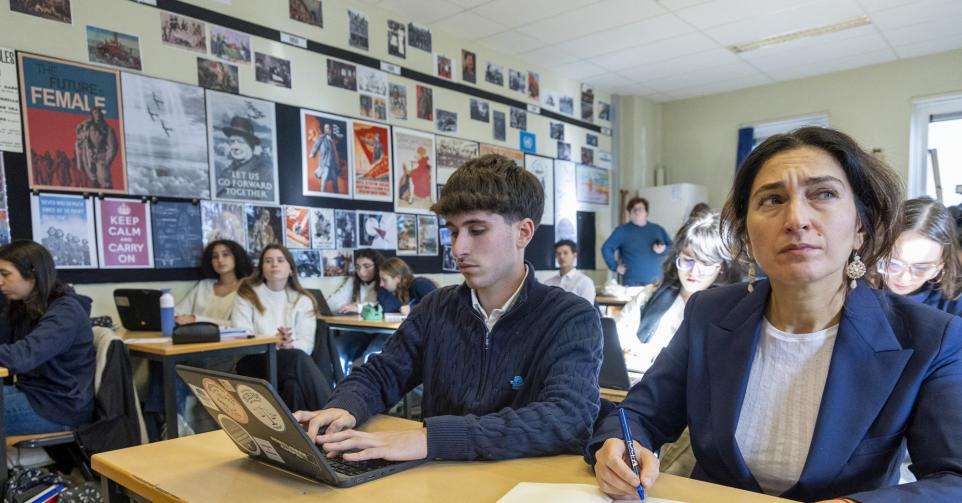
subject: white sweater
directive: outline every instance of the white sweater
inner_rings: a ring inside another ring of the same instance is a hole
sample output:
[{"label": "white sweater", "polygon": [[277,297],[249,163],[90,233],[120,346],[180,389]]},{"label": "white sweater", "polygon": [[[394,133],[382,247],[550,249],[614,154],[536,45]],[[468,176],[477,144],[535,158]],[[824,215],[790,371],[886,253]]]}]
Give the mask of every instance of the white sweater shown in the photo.
[{"label": "white sweater", "polygon": [[244,328],[257,335],[276,335],[280,326],[286,326],[293,329],[294,339],[293,348],[301,350],[310,355],[313,350],[316,326],[316,319],[311,299],[289,288],[282,291],[271,291],[264,283],[255,287],[254,290],[265,309],[261,314],[251,302],[240,296],[235,299],[232,315],[233,326]]},{"label": "white sweater", "polygon": [[197,321],[205,321],[215,323],[221,326],[229,326],[236,295],[236,291],[222,297],[216,295],[213,288],[217,280],[211,279],[203,279],[175,306],[175,314],[180,315],[194,315]]},{"label": "white sweater", "polygon": [[331,310],[336,313],[343,307],[352,303],[363,303],[376,304],[378,303],[376,286],[374,281],[368,284],[361,283],[359,291],[359,299],[352,299],[353,289],[353,285],[356,278],[352,276],[347,278],[335,291],[331,296],[326,299]]},{"label": "white sweater", "polygon": [[808,455],[826,381],[838,329],[837,325],[818,332],[803,334],[783,333],[764,319],[760,339],[752,365],[745,395],[735,433],[737,444],[748,467],[764,492],[771,495],[780,495],[797,483]]}]

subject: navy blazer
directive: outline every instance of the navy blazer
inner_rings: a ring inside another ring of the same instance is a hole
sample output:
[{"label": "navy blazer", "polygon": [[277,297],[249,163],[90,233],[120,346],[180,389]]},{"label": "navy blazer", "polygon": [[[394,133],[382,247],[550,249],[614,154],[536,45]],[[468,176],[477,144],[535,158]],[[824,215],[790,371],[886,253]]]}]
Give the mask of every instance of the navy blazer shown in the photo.
[{"label": "navy blazer", "polygon": [[[846,496],[862,502],[929,501],[962,501],[962,319],[894,294],[876,290],[862,283],[847,296],[808,456],[798,483],[781,496],[807,501]],[[690,429],[692,447],[697,462],[692,477],[737,488],[762,492],[736,446],[735,431],[759,337],[761,322],[770,291],[770,283],[761,280],[750,294],[744,284],[708,289],[689,298],[683,323],[671,342],[624,401],[636,440],[651,450],[676,439],[686,426]],[[620,436],[620,427],[615,413],[602,420],[586,448],[586,459],[593,464],[595,452],[606,439]],[[906,441],[918,482],[896,486]]]}]

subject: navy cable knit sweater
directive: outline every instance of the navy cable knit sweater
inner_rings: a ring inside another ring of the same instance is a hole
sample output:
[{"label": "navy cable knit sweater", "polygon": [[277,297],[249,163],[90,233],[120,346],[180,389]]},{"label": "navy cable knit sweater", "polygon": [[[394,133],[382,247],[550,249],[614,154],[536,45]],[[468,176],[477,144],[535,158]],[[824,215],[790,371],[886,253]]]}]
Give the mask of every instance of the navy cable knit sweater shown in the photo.
[{"label": "navy cable knit sweater", "polygon": [[338,385],[326,407],[346,409],[361,423],[397,402],[408,391],[424,383],[422,409],[427,429],[429,459],[470,460],[489,460],[579,452],[589,435],[599,408],[598,375],[601,363],[602,335],[597,311],[585,300],[561,289],[543,285],[534,278],[534,268],[528,263],[529,272],[517,300],[488,334],[483,318],[472,308],[471,291],[465,284],[438,289],[423,300],[387,342],[382,353],[375,356]]}]

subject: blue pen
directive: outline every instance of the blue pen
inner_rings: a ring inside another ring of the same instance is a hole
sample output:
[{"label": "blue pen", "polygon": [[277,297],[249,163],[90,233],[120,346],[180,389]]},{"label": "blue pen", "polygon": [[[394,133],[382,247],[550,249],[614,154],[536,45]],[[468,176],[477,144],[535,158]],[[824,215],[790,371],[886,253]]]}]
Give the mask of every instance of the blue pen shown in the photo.
[{"label": "blue pen", "polygon": [[[618,414],[622,430],[623,437],[633,473],[640,478],[640,469],[636,454],[633,445],[633,441],[628,421],[625,412],[623,408],[618,408]],[[640,483],[637,490],[640,500],[645,500],[645,495],[644,488]]]}]

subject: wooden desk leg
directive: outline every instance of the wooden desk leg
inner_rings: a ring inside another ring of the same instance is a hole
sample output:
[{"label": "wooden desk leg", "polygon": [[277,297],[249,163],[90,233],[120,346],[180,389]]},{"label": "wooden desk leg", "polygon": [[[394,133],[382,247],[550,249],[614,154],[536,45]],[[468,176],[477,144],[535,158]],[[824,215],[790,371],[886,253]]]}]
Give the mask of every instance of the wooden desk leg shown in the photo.
[{"label": "wooden desk leg", "polygon": [[275,344],[269,344],[267,351],[267,365],[266,367],[267,379],[276,390],[278,385],[277,380],[277,350]]},{"label": "wooden desk leg", "polygon": [[[5,434],[6,430],[5,415],[4,389],[0,389],[0,462],[2,462],[2,467],[0,467],[0,488],[3,488],[8,478],[6,444]],[[0,388],[3,388],[3,379],[0,377]]]},{"label": "wooden desk leg", "polygon": [[176,361],[172,358],[162,358],[162,377],[164,397],[164,404],[166,428],[166,439],[178,438],[179,434],[178,427],[176,396],[176,374],[175,367]]},{"label": "wooden desk leg", "polygon": [[130,503],[130,498],[126,493],[124,488],[108,478],[104,476],[101,476],[102,484],[102,496],[104,497],[104,501],[108,503]]}]

